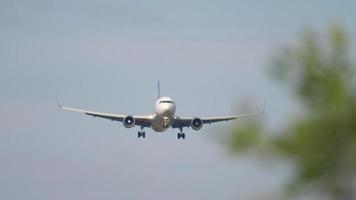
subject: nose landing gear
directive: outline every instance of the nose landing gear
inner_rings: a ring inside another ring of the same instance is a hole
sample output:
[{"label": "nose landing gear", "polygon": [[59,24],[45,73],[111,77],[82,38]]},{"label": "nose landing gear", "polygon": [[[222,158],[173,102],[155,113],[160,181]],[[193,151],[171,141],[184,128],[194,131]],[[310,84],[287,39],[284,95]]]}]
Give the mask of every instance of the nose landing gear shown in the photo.
[{"label": "nose landing gear", "polygon": [[183,133],[183,129],[181,128],[180,127],[180,131],[177,135],[177,138],[180,139],[180,138],[185,139],[185,133]]}]

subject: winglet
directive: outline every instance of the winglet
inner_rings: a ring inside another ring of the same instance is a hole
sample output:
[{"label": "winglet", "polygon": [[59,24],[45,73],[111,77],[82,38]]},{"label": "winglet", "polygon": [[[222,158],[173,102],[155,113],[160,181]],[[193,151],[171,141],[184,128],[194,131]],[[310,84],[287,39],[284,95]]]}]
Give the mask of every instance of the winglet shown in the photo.
[{"label": "winglet", "polygon": [[57,105],[59,108],[63,108],[63,107],[60,103],[58,99],[58,95],[56,95],[56,101]]},{"label": "winglet", "polygon": [[264,103],[262,111],[259,113],[262,114],[265,112],[266,104],[266,100],[264,100]]},{"label": "winglet", "polygon": [[158,100],[160,97],[160,81],[158,79],[157,87],[158,95]]}]

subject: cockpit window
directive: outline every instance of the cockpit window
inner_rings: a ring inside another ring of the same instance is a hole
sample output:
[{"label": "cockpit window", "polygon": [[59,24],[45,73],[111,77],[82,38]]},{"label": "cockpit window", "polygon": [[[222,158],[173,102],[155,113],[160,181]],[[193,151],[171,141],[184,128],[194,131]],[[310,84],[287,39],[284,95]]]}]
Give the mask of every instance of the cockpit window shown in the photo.
[{"label": "cockpit window", "polygon": [[164,103],[168,103],[173,104],[173,101],[168,101],[162,100],[164,101],[160,101],[159,104]]}]

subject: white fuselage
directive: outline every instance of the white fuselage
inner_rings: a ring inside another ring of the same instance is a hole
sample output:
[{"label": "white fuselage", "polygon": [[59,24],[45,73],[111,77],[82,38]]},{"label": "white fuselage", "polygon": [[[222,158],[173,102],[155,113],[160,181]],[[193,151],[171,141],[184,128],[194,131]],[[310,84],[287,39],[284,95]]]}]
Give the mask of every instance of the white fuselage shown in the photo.
[{"label": "white fuselage", "polygon": [[171,127],[174,117],[176,108],[175,104],[171,98],[167,97],[161,97],[156,101],[155,108],[155,113],[153,116],[152,122],[151,123],[151,127],[154,131],[158,132],[162,132],[166,130],[167,128]]}]

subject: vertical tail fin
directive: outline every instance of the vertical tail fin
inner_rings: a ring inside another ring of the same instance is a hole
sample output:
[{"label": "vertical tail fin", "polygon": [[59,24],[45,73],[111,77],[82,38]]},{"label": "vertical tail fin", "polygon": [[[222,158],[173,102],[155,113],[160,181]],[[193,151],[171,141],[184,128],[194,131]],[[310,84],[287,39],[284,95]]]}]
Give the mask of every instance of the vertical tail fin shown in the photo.
[{"label": "vertical tail fin", "polygon": [[158,95],[158,100],[160,97],[160,81],[158,79],[157,87]]}]

